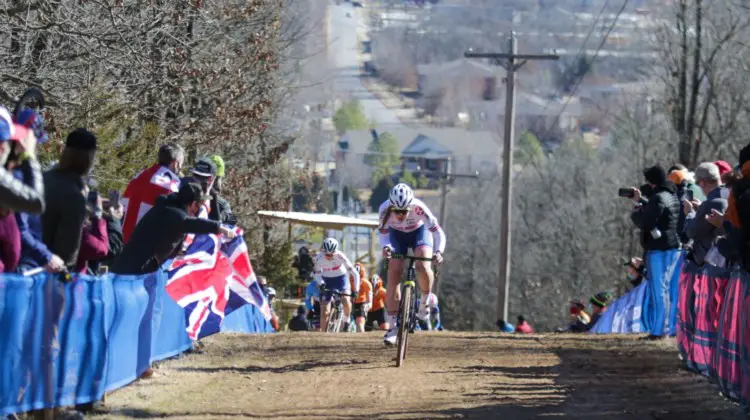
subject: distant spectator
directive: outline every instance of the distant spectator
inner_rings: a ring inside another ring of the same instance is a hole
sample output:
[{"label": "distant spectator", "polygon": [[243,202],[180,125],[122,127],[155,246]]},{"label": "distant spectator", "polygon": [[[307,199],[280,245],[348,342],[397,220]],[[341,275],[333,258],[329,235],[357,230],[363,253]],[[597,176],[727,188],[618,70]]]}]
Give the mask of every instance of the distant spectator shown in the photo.
[{"label": "distant spectator", "polygon": [[722,191],[719,168],[713,163],[707,162],[699,165],[695,172],[697,182],[704,192],[707,198],[703,203],[696,202],[685,202],[686,224],[685,228],[686,234],[693,242],[688,258],[698,265],[703,265],[706,255],[714,245],[718,237],[724,234],[723,228],[715,227],[705,218],[715,210],[723,214],[726,210],[728,204],[726,199],[722,198]]},{"label": "distant spectator", "polygon": [[52,253],[60,256],[68,269],[74,270],[78,260],[78,255],[81,242],[81,234],[87,213],[86,207],[87,201],[83,194],[84,184],[83,177],[87,175],[93,164],[97,145],[97,139],[93,134],[82,128],[78,128],[68,135],[65,148],[56,167],[44,173],[46,210],[42,216],[42,239]]},{"label": "distant spectator", "polygon": [[267,291],[268,303],[271,310],[271,319],[270,321],[271,325],[276,332],[280,330],[279,320],[277,315],[274,309],[274,300],[276,296],[276,292],[274,288],[270,287],[267,287]]},{"label": "distant spectator", "polygon": [[[37,141],[34,133],[22,126],[13,123],[7,108],[0,107],[0,207],[12,211],[21,211],[29,213],[40,214],[45,210],[44,191],[44,185],[40,166],[35,155]],[[19,165],[19,169],[23,174],[20,180],[13,176],[7,165],[9,160],[13,160]]]},{"label": "distant spectator", "polygon": [[198,159],[195,165],[191,170],[191,175],[182,178],[181,182],[192,182],[200,185],[205,195],[206,199],[203,204],[204,208],[199,217],[209,218],[209,215],[211,207],[212,196],[210,194],[216,179],[216,175],[218,170],[216,164],[210,159],[206,157],[203,157]]},{"label": "distant spectator", "polygon": [[123,224],[123,237],[125,244],[129,241],[136,225],[156,203],[158,197],[177,192],[180,186],[179,175],[183,165],[185,156],[184,150],[179,144],[169,143],[159,148],[157,164],[139,173],[129,182],[122,196],[122,201],[124,217]]},{"label": "distant spectator", "polygon": [[591,321],[591,317],[585,310],[585,305],[581,301],[576,299],[570,302],[568,331],[578,333],[588,331]]},{"label": "distant spectator", "polygon": [[268,282],[266,277],[264,276],[257,276],[257,280],[265,296],[267,300],[268,298]]},{"label": "distant spectator", "polygon": [[510,323],[507,322],[503,319],[499,319],[496,323],[496,325],[499,331],[505,333],[513,333],[515,330],[514,326]]},{"label": "distant spectator", "polygon": [[297,310],[296,316],[291,319],[288,324],[289,331],[309,331],[310,327],[307,321],[306,316],[306,310],[305,306],[299,306]]},{"label": "distant spectator", "polygon": [[687,198],[701,200],[700,196],[696,195],[694,189],[690,188],[691,183],[687,180],[688,170],[670,169],[668,176],[668,180],[674,184],[676,188],[676,195],[680,205],[680,210],[678,215],[677,232],[681,244],[687,244],[689,240],[684,231],[685,217],[685,201]]},{"label": "distant spectator", "polygon": [[313,330],[317,330],[319,328],[320,316],[320,292],[316,280],[311,280],[308,284],[305,291],[305,305],[308,311],[307,318]]},{"label": "distant spectator", "polygon": [[514,331],[517,333],[526,334],[530,334],[534,333],[532,326],[531,326],[523,315],[519,315],[517,319],[518,321]]},{"label": "distant spectator", "polygon": [[187,234],[222,234],[234,239],[235,235],[233,230],[225,228],[215,221],[200,219],[195,217],[205,197],[200,186],[190,183],[182,184],[177,193],[164,197],[159,197],[156,204],[143,218],[137,225],[133,233],[130,241],[126,243],[121,254],[115,261],[110,271],[121,274],[143,274],[156,271],[164,262],[173,257],[178,253]]},{"label": "distant spectator", "polygon": [[299,279],[306,281],[309,279],[314,270],[314,262],[307,247],[301,246],[298,252],[297,258],[293,266],[297,269]]},{"label": "distant spectator", "polygon": [[124,245],[122,231],[123,206],[121,204],[118,191],[110,191],[109,198],[109,205],[105,210],[103,217],[106,223],[106,228],[108,239],[108,251],[106,256],[101,259],[88,262],[89,268],[92,273],[96,274],[102,266],[111,267],[116,257],[120,255]]},{"label": "distant spectator", "polygon": [[643,263],[643,259],[638,257],[634,257],[628,262],[624,264],[627,268],[627,277],[632,286],[636,287],[640,285],[644,279],[645,268]]},{"label": "distant spectator", "polygon": [[590,302],[592,306],[592,311],[591,320],[589,324],[589,330],[595,326],[599,319],[606,310],[608,306],[612,301],[613,297],[611,293],[607,291],[603,291],[598,293],[590,298]]},{"label": "distant spectator", "polygon": [[371,330],[374,322],[378,325],[378,329],[387,331],[390,327],[386,319],[385,306],[387,291],[380,276],[376,274],[373,274],[370,280],[373,287],[373,302],[367,317],[365,330],[367,331]]},{"label": "distant spectator", "polygon": [[683,164],[675,164],[667,170],[668,179],[674,183],[679,188],[688,189],[693,192],[693,198],[703,201],[705,197],[702,191],[695,183],[694,173],[689,171]]},{"label": "distant spectator", "polygon": [[88,196],[87,216],[84,222],[81,237],[81,244],[75,269],[76,272],[87,274],[88,261],[93,260],[99,260],[105,258],[109,250],[109,240],[107,232],[107,224],[103,217],[103,209],[102,198],[95,189],[96,187],[95,183],[90,181],[88,185],[84,185],[84,195]]},{"label": "distant spectator", "polygon": [[221,156],[217,155],[213,155],[208,158],[215,164],[217,169],[216,174],[216,178],[210,191],[211,199],[211,209],[209,214],[209,218],[220,222],[224,224],[233,225],[237,225],[237,219],[233,213],[229,201],[222,197],[223,180],[225,175],[225,163]]}]

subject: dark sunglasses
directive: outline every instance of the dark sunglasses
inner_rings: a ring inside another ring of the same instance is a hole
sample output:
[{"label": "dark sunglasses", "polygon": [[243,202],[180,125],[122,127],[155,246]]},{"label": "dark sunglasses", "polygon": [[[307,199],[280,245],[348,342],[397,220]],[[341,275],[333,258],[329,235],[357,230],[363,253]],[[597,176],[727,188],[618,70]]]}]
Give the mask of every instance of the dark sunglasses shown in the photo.
[{"label": "dark sunglasses", "polygon": [[409,211],[406,209],[395,209],[393,210],[392,210],[394,214],[402,215],[406,215]]}]

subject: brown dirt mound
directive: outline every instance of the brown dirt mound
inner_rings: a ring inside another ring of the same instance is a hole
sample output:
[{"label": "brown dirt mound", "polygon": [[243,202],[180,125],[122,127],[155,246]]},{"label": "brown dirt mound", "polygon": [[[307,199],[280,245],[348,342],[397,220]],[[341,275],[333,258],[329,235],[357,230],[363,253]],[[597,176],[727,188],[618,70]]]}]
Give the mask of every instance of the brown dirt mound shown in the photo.
[{"label": "brown dirt mound", "polygon": [[395,349],[384,349],[380,333],[326,335],[309,333],[281,334],[260,336],[222,335],[205,340],[205,350],[162,363],[153,379],[140,381],[107,397],[108,414],[92,418],[122,419],[135,418],[205,419],[246,418],[331,419],[360,418],[385,419],[424,418],[529,419],[551,417],[586,419],[747,419],[744,410],[720,397],[717,389],[701,377],[680,370],[673,342],[652,343],[621,336],[598,337],[563,335],[510,336],[490,333],[437,333],[419,333],[410,339],[410,352],[403,368],[394,368]]}]

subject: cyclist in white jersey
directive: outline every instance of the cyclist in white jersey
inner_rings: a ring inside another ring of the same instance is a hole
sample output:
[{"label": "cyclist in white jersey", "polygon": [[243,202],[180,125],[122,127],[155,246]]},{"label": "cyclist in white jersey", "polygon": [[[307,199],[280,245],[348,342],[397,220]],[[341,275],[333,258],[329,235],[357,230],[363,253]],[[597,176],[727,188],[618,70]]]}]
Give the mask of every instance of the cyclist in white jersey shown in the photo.
[{"label": "cyclist in white jersey", "polygon": [[[385,257],[389,258],[392,253],[406,255],[408,250],[412,248],[416,257],[432,258],[437,264],[441,263],[447,237],[433,214],[421,200],[414,198],[413,192],[408,185],[401,183],[393,187],[387,200],[379,207],[380,233],[380,243]],[[387,321],[391,326],[384,338],[385,345],[395,345],[398,328],[396,322],[400,299],[400,283],[404,269],[404,259],[394,259],[389,262],[386,303]],[[430,261],[416,261],[415,265],[420,289],[423,296],[427,296],[431,291],[434,277]],[[417,317],[422,320],[429,319],[429,310],[425,307],[426,300],[422,299]]]},{"label": "cyclist in white jersey", "polygon": [[[323,241],[322,248],[322,252],[318,253],[314,261],[315,265],[314,274],[319,287],[325,285],[326,292],[321,294],[321,331],[325,332],[327,328],[328,318],[330,311],[330,303],[332,296],[331,291],[336,291],[346,296],[341,296],[341,300],[344,307],[344,313],[345,325],[343,330],[347,332],[352,306],[349,294],[356,296],[359,292],[360,281],[359,273],[348,259],[342,252],[338,250],[338,242],[333,238],[327,238]],[[354,285],[355,290],[351,290],[350,283],[347,272],[352,274],[355,280]]]}]

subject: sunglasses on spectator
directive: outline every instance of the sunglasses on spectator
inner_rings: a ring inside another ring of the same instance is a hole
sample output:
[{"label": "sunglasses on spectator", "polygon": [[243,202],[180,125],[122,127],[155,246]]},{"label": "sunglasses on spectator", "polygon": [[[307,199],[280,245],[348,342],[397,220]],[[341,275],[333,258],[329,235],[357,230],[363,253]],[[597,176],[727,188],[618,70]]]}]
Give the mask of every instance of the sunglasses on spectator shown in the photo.
[{"label": "sunglasses on spectator", "polygon": [[395,214],[402,215],[406,215],[409,211],[408,209],[395,209],[391,211]]}]

